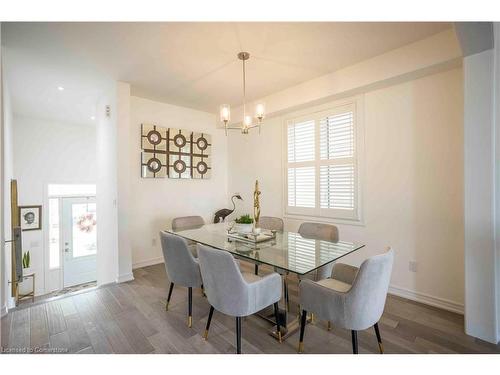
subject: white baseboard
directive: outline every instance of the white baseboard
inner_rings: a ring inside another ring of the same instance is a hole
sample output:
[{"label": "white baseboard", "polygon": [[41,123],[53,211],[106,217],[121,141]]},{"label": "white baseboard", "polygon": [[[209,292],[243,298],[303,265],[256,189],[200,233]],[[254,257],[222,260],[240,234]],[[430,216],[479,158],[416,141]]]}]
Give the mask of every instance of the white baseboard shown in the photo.
[{"label": "white baseboard", "polygon": [[464,315],[464,305],[459,303],[438,297],[433,296],[423,293],[412,291],[408,289],[395,286],[391,285],[388,292],[390,294],[404,298],[418,302],[460,314]]},{"label": "white baseboard", "polygon": [[156,257],[158,258],[154,258],[146,260],[133,263],[132,268],[133,269],[141,268],[158,264],[163,263],[164,261],[163,257]]},{"label": "white baseboard", "polygon": [[10,309],[16,307],[16,302],[14,297],[8,297],[7,300],[7,309]]},{"label": "white baseboard", "polygon": [[129,273],[120,275],[119,275],[117,279],[116,278],[116,283],[121,283],[130,281],[134,280],[134,276],[132,272]]},{"label": "white baseboard", "polygon": [[3,317],[8,313],[8,309],[6,305],[5,304],[2,308],[1,306],[1,312],[0,316]]}]

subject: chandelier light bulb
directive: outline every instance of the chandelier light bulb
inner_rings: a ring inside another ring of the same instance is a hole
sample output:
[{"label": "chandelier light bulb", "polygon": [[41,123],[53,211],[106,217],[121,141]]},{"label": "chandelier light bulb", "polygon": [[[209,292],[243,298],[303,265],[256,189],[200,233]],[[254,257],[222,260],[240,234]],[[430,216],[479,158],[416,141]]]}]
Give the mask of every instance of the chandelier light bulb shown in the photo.
[{"label": "chandelier light bulb", "polygon": [[259,120],[261,122],[265,115],[265,104],[262,102],[258,102],[256,106],[256,118],[260,119]]},{"label": "chandelier light bulb", "polygon": [[230,118],[230,105],[228,104],[222,104],[220,107],[220,120],[225,123],[229,122]]},{"label": "chandelier light bulb", "polygon": [[244,126],[247,127],[251,127],[252,125],[252,117],[248,115],[247,114],[244,118]]}]

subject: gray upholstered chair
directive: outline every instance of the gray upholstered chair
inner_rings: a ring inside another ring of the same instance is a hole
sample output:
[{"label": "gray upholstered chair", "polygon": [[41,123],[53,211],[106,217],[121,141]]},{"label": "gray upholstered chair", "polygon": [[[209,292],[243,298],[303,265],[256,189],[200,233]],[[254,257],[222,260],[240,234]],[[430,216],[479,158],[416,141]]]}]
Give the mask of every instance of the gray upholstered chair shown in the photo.
[{"label": "gray upholstered chair", "polygon": [[[300,225],[298,232],[304,238],[327,241],[333,242],[337,242],[339,238],[338,228],[334,225],[309,222],[305,222]],[[317,281],[331,277],[334,265],[334,261],[321,267],[314,271],[307,274],[298,276],[299,282],[304,279],[308,279]],[[314,321],[314,314],[311,312],[311,320]],[[299,316],[301,308],[299,304],[298,308]],[[328,330],[332,324],[328,321]]]},{"label": "gray upholstered chair", "polygon": [[230,316],[236,317],[237,354],[241,353],[241,318],[255,313],[273,304],[276,318],[278,338],[281,338],[281,333],[278,316],[278,302],[281,297],[281,279],[279,275],[274,273],[261,277],[248,273],[242,273],[230,253],[198,244],[199,261],[207,299],[211,306],[205,332],[204,338],[208,340],[208,333],[214,309]]},{"label": "gray upholstered chair", "polygon": [[[338,228],[335,225],[308,222],[305,222],[300,225],[298,232],[302,237],[312,239],[334,242],[337,242],[339,238]],[[299,277],[300,280],[306,278],[316,280],[320,280],[331,276],[334,263],[333,262],[324,266],[309,274]]]},{"label": "gray upholstered chair", "polygon": [[166,306],[167,312],[173,290],[174,284],[183,286],[188,288],[188,327],[192,327],[192,288],[203,288],[202,280],[198,260],[192,255],[187,242],[184,238],[164,232],[160,232],[161,242],[166,271],[169,279],[170,283]]},{"label": "gray upholstered chair", "polygon": [[[277,217],[265,216],[261,216],[258,223],[258,227],[263,229],[270,230],[274,230],[279,232],[283,232],[284,227],[284,223],[282,219]],[[255,262],[254,261],[255,267],[254,274],[258,276],[259,268],[259,263]]]},{"label": "gray upholstered chair", "polygon": [[259,219],[258,226],[263,229],[271,230],[275,230],[279,232],[282,232],[284,228],[284,223],[282,219],[277,217],[263,216],[262,215]]},{"label": "gray upholstered chair", "polygon": [[[200,216],[186,216],[184,217],[177,217],[173,219],[171,224],[172,230],[176,232],[179,231],[191,229],[196,229],[202,227],[205,223],[204,219]],[[196,242],[188,240],[189,249],[195,258],[197,257],[196,246]]]},{"label": "gray upholstered chair", "polygon": [[186,216],[184,217],[177,217],[172,220],[172,228],[175,232],[176,231],[199,228],[204,225],[205,225],[204,219],[200,216]]},{"label": "gray upholstered chair", "polygon": [[333,322],[335,326],[346,329],[351,330],[353,353],[358,354],[357,331],[366,329],[373,326],[377,337],[380,353],[384,353],[378,324],[383,312],[390,280],[394,255],[393,251],[390,247],[386,253],[369,258],[362,263],[359,269],[345,264],[335,264],[331,278],[316,282],[306,279],[301,282],[299,287],[300,293],[300,303],[302,307],[299,352],[303,351],[303,342],[307,312],[311,311],[317,314],[319,318]]}]

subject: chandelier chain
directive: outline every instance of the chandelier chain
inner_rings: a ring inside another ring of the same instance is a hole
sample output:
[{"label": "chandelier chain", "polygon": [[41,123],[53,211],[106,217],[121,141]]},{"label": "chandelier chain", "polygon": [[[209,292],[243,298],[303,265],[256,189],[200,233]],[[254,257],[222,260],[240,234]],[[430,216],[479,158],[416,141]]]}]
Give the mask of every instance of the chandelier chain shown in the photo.
[{"label": "chandelier chain", "polygon": [[246,78],[245,59],[243,59],[243,65],[242,63],[243,69],[243,115],[245,118],[246,112]]}]

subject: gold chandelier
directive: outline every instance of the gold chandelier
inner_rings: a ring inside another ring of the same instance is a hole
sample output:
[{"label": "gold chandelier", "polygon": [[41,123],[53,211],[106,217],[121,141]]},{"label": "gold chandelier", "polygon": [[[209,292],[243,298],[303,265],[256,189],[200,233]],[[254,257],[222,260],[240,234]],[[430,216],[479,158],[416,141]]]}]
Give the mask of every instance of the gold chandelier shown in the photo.
[{"label": "gold chandelier", "polygon": [[227,136],[227,130],[240,130],[244,134],[248,134],[249,130],[250,129],[258,127],[260,132],[260,127],[263,121],[265,112],[265,106],[263,102],[256,103],[255,114],[255,118],[256,122],[255,124],[253,116],[247,114],[246,109],[246,79],[245,62],[250,58],[250,54],[247,52],[241,52],[237,54],[238,59],[242,61],[243,81],[243,116],[241,126],[229,126],[228,124],[230,120],[230,104],[222,104],[220,107],[220,119],[224,126],[226,134]]}]

